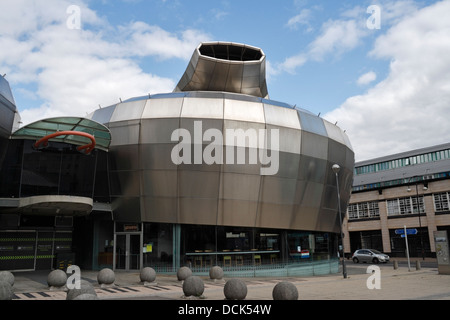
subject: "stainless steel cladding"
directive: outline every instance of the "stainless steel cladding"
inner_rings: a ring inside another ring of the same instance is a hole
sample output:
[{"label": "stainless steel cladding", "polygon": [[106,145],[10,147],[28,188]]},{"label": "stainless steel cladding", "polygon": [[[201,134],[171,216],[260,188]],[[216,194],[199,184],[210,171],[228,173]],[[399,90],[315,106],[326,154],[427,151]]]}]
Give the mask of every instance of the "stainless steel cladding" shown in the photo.
[{"label": "stainless steel cladding", "polygon": [[4,77],[0,75],[0,141],[0,169],[7,149],[8,140],[11,133],[14,129],[18,128],[20,119],[10,87],[8,81]]},{"label": "stainless steel cladding", "polygon": [[259,97],[268,97],[265,74],[265,56],[262,50],[258,48],[241,44],[224,42],[201,43],[195,50],[186,70],[176,88],[174,92],[187,91],[220,91],[247,94]]},{"label": "stainless steel cladding", "polygon": [[[111,194],[114,199],[113,206],[115,218],[124,221],[137,221],[186,224],[219,225],[291,229],[331,232],[339,232],[338,200],[335,176],[331,168],[336,162],[341,168],[339,176],[341,207],[344,211],[349,199],[353,176],[354,154],[347,136],[340,128],[305,110],[283,103],[264,98],[265,93],[252,95],[228,92],[222,87],[216,91],[209,91],[212,87],[202,87],[202,91],[185,91],[134,98],[112,106],[100,109],[90,115],[91,119],[105,124],[110,128],[112,137],[110,152]],[[226,59],[232,62],[230,52],[241,47],[240,60],[265,60],[262,51],[252,48],[251,58],[242,58],[244,46],[228,44],[227,55],[214,58],[216,64]],[[204,57],[209,58],[220,44],[201,44],[195,52],[199,61]],[[263,172],[264,167],[275,170]]]}]

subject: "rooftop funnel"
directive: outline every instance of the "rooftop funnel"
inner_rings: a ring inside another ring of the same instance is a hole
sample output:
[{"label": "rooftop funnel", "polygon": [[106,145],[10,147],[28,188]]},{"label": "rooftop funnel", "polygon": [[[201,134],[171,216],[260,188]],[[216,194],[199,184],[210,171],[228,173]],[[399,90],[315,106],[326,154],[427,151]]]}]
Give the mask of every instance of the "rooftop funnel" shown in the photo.
[{"label": "rooftop funnel", "polygon": [[268,98],[268,94],[265,75],[265,54],[261,49],[247,45],[227,42],[209,42],[207,43],[201,43],[194,52],[186,70],[174,91],[174,92],[189,91],[219,91],[246,94],[264,98]]}]

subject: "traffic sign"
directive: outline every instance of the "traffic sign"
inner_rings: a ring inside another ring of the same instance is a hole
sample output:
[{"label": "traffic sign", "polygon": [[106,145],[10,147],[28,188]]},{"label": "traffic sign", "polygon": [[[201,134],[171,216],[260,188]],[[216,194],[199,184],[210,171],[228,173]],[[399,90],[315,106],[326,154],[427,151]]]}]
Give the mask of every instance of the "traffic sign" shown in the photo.
[{"label": "traffic sign", "polygon": [[[406,234],[409,235],[416,235],[418,233],[417,229],[413,228],[415,229],[406,229]],[[405,229],[396,229],[395,232],[395,234],[399,235],[403,235],[401,236],[404,237],[405,231]]]}]

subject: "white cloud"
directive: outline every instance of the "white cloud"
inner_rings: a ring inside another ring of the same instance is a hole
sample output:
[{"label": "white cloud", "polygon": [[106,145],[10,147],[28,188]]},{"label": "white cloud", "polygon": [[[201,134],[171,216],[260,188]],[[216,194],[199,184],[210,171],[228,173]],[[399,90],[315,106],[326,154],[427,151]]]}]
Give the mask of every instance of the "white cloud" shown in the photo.
[{"label": "white cloud", "polygon": [[358,78],[357,83],[359,85],[366,85],[376,80],[377,76],[375,72],[371,71],[368,72],[362,75]]},{"label": "white cloud", "polygon": [[[67,115],[85,116],[99,105],[105,106],[133,96],[172,91],[176,84],[172,79],[160,77],[144,71],[133,59],[137,57],[154,57],[158,59],[189,59],[195,47],[202,41],[209,40],[209,36],[202,32],[190,29],[177,33],[171,33],[157,26],[152,26],[140,21],[116,27],[99,17],[81,1],[68,1],[54,0],[44,1],[19,0],[12,2],[0,1],[0,48],[8,48],[8,50],[0,50],[0,70],[8,75],[8,79],[13,88],[20,85],[31,84],[37,88],[34,98],[44,102],[37,108],[18,107],[24,124],[50,116]],[[79,31],[67,28],[66,21],[69,16],[65,11],[72,3],[80,6],[82,27]],[[22,93],[28,89],[20,88]]]},{"label": "white cloud", "polygon": [[295,29],[294,30],[298,29],[299,25],[302,25],[306,27],[306,31],[310,31],[311,27],[309,23],[309,19],[311,18],[311,10],[309,9],[302,9],[299,14],[289,19],[286,25],[291,29]]},{"label": "white cloud", "polygon": [[355,151],[357,161],[447,142],[449,141],[450,113],[450,47],[450,21],[446,15],[450,10],[450,1],[444,1],[409,13],[377,39],[371,54],[375,58],[391,60],[389,75],[370,89],[364,94],[349,98],[339,107],[323,117],[333,122],[338,121],[341,128],[346,129]]},{"label": "white cloud", "polygon": [[323,25],[321,35],[314,40],[309,46],[309,50],[308,54],[311,60],[322,60],[326,55],[331,53],[336,54],[340,54],[353,49],[360,43],[361,38],[367,34],[367,29],[362,27],[356,20],[330,20]]},{"label": "white cloud", "polygon": [[[296,69],[309,61],[321,61],[330,55],[338,56],[353,49],[359,45],[362,38],[369,34],[368,30],[362,22],[355,19],[337,19],[326,21],[322,26],[319,36],[314,39],[308,46],[305,51],[286,58],[282,63],[274,64],[272,67],[274,75],[282,72],[295,73]],[[296,26],[306,14],[301,14],[290,19],[288,23],[289,26]]]}]

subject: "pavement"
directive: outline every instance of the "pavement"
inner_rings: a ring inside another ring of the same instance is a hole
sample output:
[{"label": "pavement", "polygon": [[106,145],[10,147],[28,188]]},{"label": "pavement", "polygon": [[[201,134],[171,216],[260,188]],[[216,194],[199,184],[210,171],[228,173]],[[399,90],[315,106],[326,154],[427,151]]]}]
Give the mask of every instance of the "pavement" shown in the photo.
[{"label": "pavement", "polygon": [[[393,263],[376,265],[371,269],[367,270],[371,265],[358,265],[358,272],[350,274],[345,279],[341,273],[319,276],[297,277],[240,278],[246,283],[248,292],[245,300],[273,300],[272,293],[276,284],[282,281],[288,281],[296,285],[299,295],[298,300],[450,300],[450,275],[439,274],[437,268],[429,267],[416,269],[415,264],[409,268],[405,263],[400,263],[397,269],[393,269]],[[188,301],[194,298],[183,296],[182,281],[178,281],[176,275],[168,275],[158,274],[154,283],[148,284],[140,283],[139,272],[129,272],[115,271],[115,284],[108,286],[102,286],[97,283],[97,277],[98,271],[81,270],[81,278],[93,284],[99,300],[181,300]],[[35,271],[33,272],[15,272],[14,295],[13,300],[18,301],[43,300],[66,300],[67,292],[63,289],[57,289],[49,288],[47,282],[48,271]],[[201,301],[224,300],[223,288],[228,278],[217,280],[212,280],[205,276],[200,276],[203,280],[205,289]]]}]

